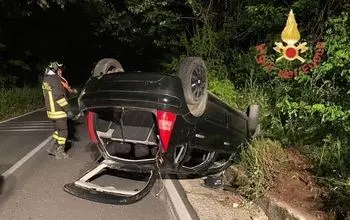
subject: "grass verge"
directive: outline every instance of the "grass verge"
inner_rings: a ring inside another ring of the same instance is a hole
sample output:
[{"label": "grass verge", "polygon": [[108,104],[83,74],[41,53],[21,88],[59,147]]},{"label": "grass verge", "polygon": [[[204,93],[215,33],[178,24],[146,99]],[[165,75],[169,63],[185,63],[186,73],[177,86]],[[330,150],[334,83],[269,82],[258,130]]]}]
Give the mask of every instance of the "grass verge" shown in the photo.
[{"label": "grass verge", "polygon": [[34,110],[44,106],[44,102],[42,93],[42,89],[39,87],[25,87],[21,88],[0,89],[0,121],[6,120],[6,119],[20,115]]},{"label": "grass verge", "polygon": [[281,171],[286,164],[287,156],[283,148],[279,142],[261,138],[253,141],[247,148],[242,151],[239,166],[243,168],[246,177],[245,184],[239,187],[239,192],[247,198],[253,200],[265,194],[265,192],[272,187],[273,181],[277,173]]},{"label": "grass verge", "polygon": [[337,139],[336,140],[326,141],[322,147],[310,146],[302,148],[304,155],[307,155],[309,160],[313,163],[315,167],[315,171],[318,183],[326,187],[329,192],[329,196],[325,202],[325,206],[329,212],[337,216],[337,219],[350,219],[350,170],[349,161],[348,155],[350,154],[349,150],[349,146],[342,143]]}]

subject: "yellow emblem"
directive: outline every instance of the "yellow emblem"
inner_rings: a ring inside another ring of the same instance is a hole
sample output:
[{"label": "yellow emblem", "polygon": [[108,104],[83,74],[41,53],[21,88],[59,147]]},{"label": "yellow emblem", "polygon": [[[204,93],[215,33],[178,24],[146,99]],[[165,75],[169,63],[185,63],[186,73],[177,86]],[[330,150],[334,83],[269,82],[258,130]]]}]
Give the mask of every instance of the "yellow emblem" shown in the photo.
[{"label": "yellow emblem", "polygon": [[306,47],[306,42],[302,43],[297,46],[295,46],[297,42],[299,42],[300,38],[300,34],[298,30],[294,15],[292,9],[289,13],[286,25],[281,35],[281,39],[288,45],[284,46],[282,42],[275,42],[276,47],[272,48],[279,53],[280,53],[284,54],[275,61],[278,61],[284,58],[291,61],[297,59],[303,63],[305,62],[305,58],[304,60],[300,55],[299,57],[299,53],[303,53],[308,50],[308,47]]}]

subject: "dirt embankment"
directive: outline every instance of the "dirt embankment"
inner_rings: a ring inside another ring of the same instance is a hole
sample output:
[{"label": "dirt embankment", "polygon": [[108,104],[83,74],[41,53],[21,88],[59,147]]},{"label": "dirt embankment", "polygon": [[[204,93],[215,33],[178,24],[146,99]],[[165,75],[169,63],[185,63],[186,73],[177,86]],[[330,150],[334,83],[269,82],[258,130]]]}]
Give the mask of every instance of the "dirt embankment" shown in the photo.
[{"label": "dirt embankment", "polygon": [[[278,167],[272,167],[269,171],[268,190],[263,197],[256,202],[262,207],[270,219],[311,219],[334,219],[334,217],[326,213],[324,205],[327,198],[327,192],[325,188],[317,185],[315,176],[312,172],[312,167],[296,149],[284,149],[285,158],[282,164],[280,162]],[[225,178],[230,180],[231,185],[234,181],[237,186],[244,184],[246,176],[242,170],[231,167],[230,170],[224,174],[229,176]]]}]

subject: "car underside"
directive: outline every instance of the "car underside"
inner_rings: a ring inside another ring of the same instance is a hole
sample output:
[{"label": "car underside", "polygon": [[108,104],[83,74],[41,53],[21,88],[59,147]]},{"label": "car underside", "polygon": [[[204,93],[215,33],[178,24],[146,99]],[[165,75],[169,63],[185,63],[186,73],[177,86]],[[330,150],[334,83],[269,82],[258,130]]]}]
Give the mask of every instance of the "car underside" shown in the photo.
[{"label": "car underside", "polygon": [[[255,105],[248,106],[246,114],[229,106],[207,90],[207,71],[203,61],[199,58],[190,57],[184,60],[179,69],[179,73],[175,75],[155,73],[125,72],[118,61],[111,59],[103,59],[96,66],[92,76],[86,84],[79,100],[80,110],[85,113],[88,133],[91,141],[98,149],[103,159],[99,165],[75,182],[65,185],[65,191],[79,197],[95,201],[116,204],[127,204],[135,202],[147,195],[159,175],[170,174],[205,176],[223,171],[235,161],[241,150],[252,138],[258,134],[259,106]],[[129,192],[121,191],[115,188],[99,186],[88,181],[106,169],[149,174],[149,178],[144,188],[137,192]]]}]

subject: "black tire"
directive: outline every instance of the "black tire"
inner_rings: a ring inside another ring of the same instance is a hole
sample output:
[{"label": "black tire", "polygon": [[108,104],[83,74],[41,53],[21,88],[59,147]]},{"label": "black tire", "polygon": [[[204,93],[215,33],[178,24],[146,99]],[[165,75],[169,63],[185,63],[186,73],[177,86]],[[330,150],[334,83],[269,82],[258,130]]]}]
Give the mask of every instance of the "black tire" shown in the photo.
[{"label": "black tire", "polygon": [[119,61],[115,60],[117,59],[107,58],[103,58],[105,59],[101,59],[96,65],[92,73],[92,76],[95,77],[100,77],[106,74],[118,72],[124,72],[123,68]]},{"label": "black tire", "polygon": [[201,116],[204,113],[208,97],[207,87],[208,89],[207,69],[204,62],[201,58],[197,57],[189,57],[184,59],[181,63],[179,67],[178,75],[181,80],[185,99],[189,110],[190,110],[191,114],[197,117]]},{"label": "black tire", "polygon": [[260,106],[256,104],[252,104],[254,105],[250,105],[247,109],[248,123],[248,127],[249,135],[253,137],[256,137],[260,132]]}]

